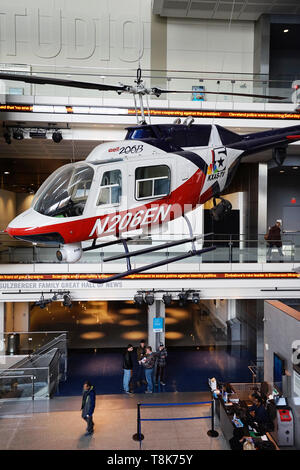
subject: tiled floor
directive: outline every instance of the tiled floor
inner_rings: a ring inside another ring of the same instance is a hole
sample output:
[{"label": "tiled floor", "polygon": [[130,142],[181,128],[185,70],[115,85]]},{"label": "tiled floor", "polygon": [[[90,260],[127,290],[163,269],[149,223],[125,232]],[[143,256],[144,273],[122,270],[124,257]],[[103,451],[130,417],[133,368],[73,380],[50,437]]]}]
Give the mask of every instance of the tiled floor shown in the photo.
[{"label": "tiled floor", "polygon": [[[81,403],[81,397],[56,397],[49,401],[11,402],[0,403],[0,450],[81,450],[85,449],[106,450],[139,450],[139,442],[133,441],[132,436],[137,432],[137,403],[181,403],[205,401],[210,401],[209,393],[201,392],[199,393],[170,393],[147,395],[98,395],[94,415],[95,431],[92,436],[85,437],[85,423],[82,419],[80,411]],[[211,419],[196,419],[198,420],[142,422],[142,432],[145,437],[142,443],[142,450],[226,450],[229,448],[216,422],[215,426],[219,433],[219,437],[213,439],[206,435],[211,426]],[[186,405],[167,407],[142,407],[141,418],[152,418],[197,417],[210,415],[210,405]]]}]

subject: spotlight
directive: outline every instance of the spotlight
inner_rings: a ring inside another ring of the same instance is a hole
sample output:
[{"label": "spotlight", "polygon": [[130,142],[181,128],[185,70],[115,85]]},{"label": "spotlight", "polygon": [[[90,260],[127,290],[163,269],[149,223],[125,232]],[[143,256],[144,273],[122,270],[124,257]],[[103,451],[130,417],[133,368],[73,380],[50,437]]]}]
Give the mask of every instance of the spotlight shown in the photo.
[{"label": "spotlight", "polygon": [[199,304],[200,300],[200,297],[198,293],[193,293],[192,296],[192,302],[195,304]]},{"label": "spotlight", "polygon": [[24,134],[22,129],[14,129],[13,132],[13,138],[17,140],[22,140],[24,138]]},{"label": "spotlight", "polygon": [[180,306],[184,306],[186,303],[188,299],[188,293],[186,292],[182,292],[180,293],[179,294],[179,304]]},{"label": "spotlight", "polygon": [[164,294],[162,297],[163,301],[165,305],[166,306],[170,306],[172,302],[172,298],[170,294]]},{"label": "spotlight", "polygon": [[72,307],[72,303],[71,298],[69,294],[64,294],[63,299],[64,299],[63,301],[63,305],[70,308]]},{"label": "spotlight", "polygon": [[134,300],[136,304],[141,305],[142,305],[144,301],[143,297],[144,296],[140,294],[136,294],[134,297]]},{"label": "spotlight", "polygon": [[63,134],[59,131],[55,130],[52,135],[52,140],[56,143],[60,143],[63,138],[62,135]]},{"label": "spotlight", "polygon": [[154,299],[154,294],[152,293],[146,293],[145,296],[145,301],[147,305],[153,305],[155,298]]},{"label": "spotlight", "polygon": [[7,144],[11,144],[11,137],[9,132],[7,131],[6,131],[3,136],[4,136],[4,138]]},{"label": "spotlight", "polygon": [[44,299],[44,298],[43,294],[38,302],[37,300],[34,305],[37,306],[38,306],[42,309],[43,309],[47,306],[46,305],[52,302],[52,299]]}]

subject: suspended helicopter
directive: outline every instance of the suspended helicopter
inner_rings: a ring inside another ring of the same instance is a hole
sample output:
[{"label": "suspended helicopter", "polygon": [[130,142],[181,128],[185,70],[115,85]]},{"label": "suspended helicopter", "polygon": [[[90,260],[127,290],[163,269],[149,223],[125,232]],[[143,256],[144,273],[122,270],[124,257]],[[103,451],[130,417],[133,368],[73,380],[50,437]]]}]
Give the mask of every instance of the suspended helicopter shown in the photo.
[{"label": "suspended helicopter", "polygon": [[[104,279],[97,279],[90,282],[101,283],[120,278],[213,250],[214,245],[198,250],[195,243],[199,237],[194,235],[187,213],[212,198],[214,203],[212,214],[218,220],[231,210],[231,203],[220,196],[232,180],[239,164],[244,157],[268,149],[275,149],[275,159],[280,160],[288,144],[300,140],[300,125],[273,130],[240,135],[216,124],[194,124],[191,117],[182,123],[178,120],[171,124],[147,124],[143,101],[144,96],[159,96],[164,93],[192,93],[191,90],[166,90],[156,87],[147,88],[142,81],[140,67],[134,85],[111,85],[43,77],[0,73],[0,79],[92,89],[133,94],[138,124],[127,129],[125,140],[100,144],[89,154],[85,161],[64,165],[49,176],[36,193],[30,208],[11,221],[5,231],[13,238],[40,244],[60,246],[56,254],[59,261],[70,263],[78,262],[83,252],[120,243],[124,248],[124,254],[106,258],[106,262],[126,258],[127,270]],[[184,217],[189,229],[190,237],[130,252],[127,241],[137,239],[132,235],[142,228],[142,234],[138,238],[151,234],[158,228],[179,217]],[[133,269],[131,265],[131,257],[161,250],[191,242],[192,249],[184,254]],[[255,94],[225,92],[226,94],[279,100],[285,98]],[[82,242],[91,241],[91,245],[83,248]],[[139,100],[139,113],[137,107],[136,96]],[[212,94],[221,93],[205,91]]]}]

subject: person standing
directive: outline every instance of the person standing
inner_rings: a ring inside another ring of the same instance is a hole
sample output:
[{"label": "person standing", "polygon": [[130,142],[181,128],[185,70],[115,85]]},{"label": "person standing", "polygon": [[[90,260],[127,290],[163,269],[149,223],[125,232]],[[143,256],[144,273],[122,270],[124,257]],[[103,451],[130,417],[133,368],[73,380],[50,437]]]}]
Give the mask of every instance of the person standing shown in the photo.
[{"label": "person standing", "polygon": [[134,393],[129,388],[130,381],[132,377],[133,367],[133,361],[132,356],[133,346],[130,344],[128,344],[127,348],[123,355],[123,388],[126,394],[130,394]]},{"label": "person standing", "polygon": [[146,351],[145,341],[143,338],[140,342],[140,344],[137,349],[137,359],[138,363],[137,372],[137,386],[140,387],[142,383],[146,384],[144,368],[141,362],[144,357],[145,357]]},{"label": "person standing", "polygon": [[144,358],[141,361],[145,371],[145,375],[147,383],[147,389],[144,393],[153,393],[153,370],[155,363],[155,356],[152,351],[152,347],[147,345],[146,350],[146,354]]},{"label": "person standing", "polygon": [[267,247],[268,245],[267,258],[267,262],[271,262],[272,253],[272,249],[274,245],[278,250],[280,257],[280,262],[283,262],[283,258],[284,256],[282,251],[281,230],[281,224],[280,220],[277,220],[275,224],[271,227],[269,229],[267,236],[265,237],[268,242]]},{"label": "person standing", "polygon": [[93,434],[94,430],[93,414],[94,412],[96,399],[95,388],[89,381],[85,381],[83,387],[83,393],[81,410],[82,412],[82,417],[87,423],[86,436]]},{"label": "person standing", "polygon": [[157,384],[159,380],[161,385],[166,385],[165,380],[166,361],[167,355],[167,350],[162,342],[159,347],[159,349],[157,353],[157,365],[156,378],[156,382]]}]

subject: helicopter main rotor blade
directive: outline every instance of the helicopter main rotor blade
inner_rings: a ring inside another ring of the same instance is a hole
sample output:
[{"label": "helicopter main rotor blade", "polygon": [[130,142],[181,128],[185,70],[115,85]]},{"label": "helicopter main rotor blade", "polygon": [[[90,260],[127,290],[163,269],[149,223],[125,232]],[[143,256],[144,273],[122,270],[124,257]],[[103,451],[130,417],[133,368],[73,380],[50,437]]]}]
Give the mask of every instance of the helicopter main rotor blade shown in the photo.
[{"label": "helicopter main rotor blade", "polygon": [[153,94],[157,96],[159,96],[163,93],[185,93],[214,94],[220,94],[225,95],[240,96],[249,97],[264,98],[278,100],[282,100],[286,99],[286,97],[267,95],[256,94],[240,93],[220,91],[201,91],[197,92],[190,90],[166,90],[155,87],[151,89]]},{"label": "helicopter main rotor blade", "polygon": [[124,85],[110,85],[79,81],[70,80],[53,78],[49,77],[45,77],[28,75],[5,73],[0,72],[0,79],[6,80],[19,81],[36,84],[46,84],[62,86],[78,88],[93,89],[101,91],[112,91],[121,92],[125,91],[129,88]]}]

